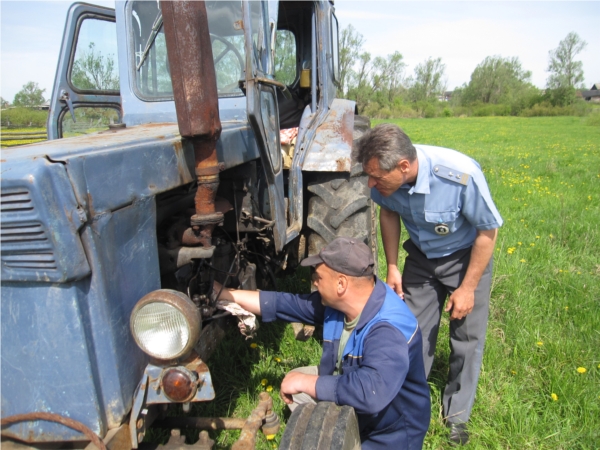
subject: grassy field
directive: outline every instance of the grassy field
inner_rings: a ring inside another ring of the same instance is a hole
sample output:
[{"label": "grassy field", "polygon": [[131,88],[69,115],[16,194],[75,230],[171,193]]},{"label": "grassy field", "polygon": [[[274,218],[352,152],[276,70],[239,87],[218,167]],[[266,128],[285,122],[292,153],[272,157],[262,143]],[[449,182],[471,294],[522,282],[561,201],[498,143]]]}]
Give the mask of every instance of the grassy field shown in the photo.
[{"label": "grassy field", "polygon": [[[519,449],[600,449],[600,129],[577,117],[529,118],[487,118],[408,119],[396,121],[415,142],[454,148],[477,159],[484,170],[495,201],[505,221],[497,242],[491,309],[483,367],[470,426],[471,440],[466,448]],[[290,416],[277,394],[280,382],[288,369],[318,362],[320,355],[319,335],[305,343],[295,341],[289,324],[262,324],[256,339],[246,341],[240,336],[231,336],[224,341],[210,363],[218,399],[210,404],[194,406],[193,415],[248,417],[260,391],[271,391],[280,418],[284,421]],[[440,335],[436,362],[430,380],[432,399],[432,420],[424,448],[431,449],[448,448],[440,403],[447,366],[447,314]],[[299,292],[308,290],[308,272],[298,272],[297,277],[281,281],[281,289]],[[212,434],[220,448],[229,448],[239,432]],[[276,448],[282,431],[271,442],[259,435],[258,449]],[[380,250],[380,266],[385,268],[383,254]]]},{"label": "grassy field", "polygon": [[[46,127],[25,127],[23,128],[15,128],[11,129],[3,128],[0,131],[0,144],[1,148],[17,146],[30,144],[44,141],[47,137],[40,138],[39,136],[46,134]],[[11,139],[11,136],[30,135],[37,132],[38,136],[32,136],[34,139]]]}]

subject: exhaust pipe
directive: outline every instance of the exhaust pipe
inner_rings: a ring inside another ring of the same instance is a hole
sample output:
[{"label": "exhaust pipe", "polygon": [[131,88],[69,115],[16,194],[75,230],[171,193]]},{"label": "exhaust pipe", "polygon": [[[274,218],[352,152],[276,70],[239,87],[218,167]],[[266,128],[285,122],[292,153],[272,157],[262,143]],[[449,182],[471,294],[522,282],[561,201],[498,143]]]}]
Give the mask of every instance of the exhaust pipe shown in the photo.
[{"label": "exhaust pipe", "polygon": [[216,142],[221,132],[221,124],[219,116],[217,86],[205,3],[201,1],[160,1],[162,15],[179,130],[182,137],[189,139],[193,144],[195,159],[195,172],[198,182],[198,188],[195,198],[195,213],[190,219],[190,227],[183,232],[182,245],[210,247],[213,229],[223,221],[223,213],[215,210],[215,198],[219,183],[220,168],[216,152]]}]

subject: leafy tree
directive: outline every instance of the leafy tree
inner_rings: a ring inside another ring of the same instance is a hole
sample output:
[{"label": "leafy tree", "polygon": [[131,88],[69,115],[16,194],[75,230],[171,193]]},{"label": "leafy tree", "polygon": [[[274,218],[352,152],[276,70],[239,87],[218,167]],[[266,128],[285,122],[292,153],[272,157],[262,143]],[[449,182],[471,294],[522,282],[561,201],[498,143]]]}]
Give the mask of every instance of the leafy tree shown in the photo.
[{"label": "leafy tree", "polygon": [[78,56],[74,63],[71,75],[71,81],[76,88],[88,90],[119,90],[119,80],[115,61],[112,55],[104,55],[100,52],[96,52],[94,43],[90,42],[88,50],[83,50]]},{"label": "leafy tree", "polygon": [[351,24],[342,30],[339,47],[339,88],[341,96],[347,93],[349,80],[353,75],[353,68],[360,58],[360,54],[364,41],[363,37]]},{"label": "leafy tree", "polygon": [[575,87],[584,80],[584,74],[581,61],[576,61],[575,57],[586,47],[587,43],[580,38],[576,32],[570,32],[559,44],[557,48],[549,52],[549,64],[547,70],[550,74],[547,82],[547,86],[552,103],[558,105],[562,106],[573,103],[575,97]]},{"label": "leafy tree", "polygon": [[520,97],[524,91],[528,88],[532,72],[523,70],[520,62],[517,57],[509,58],[504,58],[500,56],[487,56],[475,69],[471,76],[470,81],[462,93],[462,98],[463,104],[478,102],[495,104],[504,103],[512,103],[514,99]]},{"label": "leafy tree", "polygon": [[8,101],[1,97],[0,98],[0,105],[2,109],[6,108],[11,105],[10,104]]},{"label": "leafy tree", "polygon": [[395,97],[399,95],[402,85],[404,68],[407,66],[403,61],[403,55],[397,51],[392,54],[387,56],[385,60],[381,61],[381,69],[385,76],[384,80],[382,80],[384,85],[383,87],[386,92],[387,98],[389,102],[393,101]]},{"label": "leafy tree", "polygon": [[443,94],[445,87],[445,82],[444,78],[445,66],[439,57],[434,59],[430,57],[425,61],[415,67],[415,77],[409,92],[410,99],[416,102],[428,102],[437,99],[439,95]]},{"label": "leafy tree", "polygon": [[297,73],[296,50],[296,43],[294,35],[292,32],[285,30],[278,30],[276,35],[275,62],[274,72],[276,79],[288,85],[292,84],[296,77]]},{"label": "leafy tree", "polygon": [[21,107],[33,107],[41,105],[46,101],[43,96],[45,89],[40,89],[37,82],[30,81],[24,85],[22,89],[15,95],[13,102],[14,106]]}]

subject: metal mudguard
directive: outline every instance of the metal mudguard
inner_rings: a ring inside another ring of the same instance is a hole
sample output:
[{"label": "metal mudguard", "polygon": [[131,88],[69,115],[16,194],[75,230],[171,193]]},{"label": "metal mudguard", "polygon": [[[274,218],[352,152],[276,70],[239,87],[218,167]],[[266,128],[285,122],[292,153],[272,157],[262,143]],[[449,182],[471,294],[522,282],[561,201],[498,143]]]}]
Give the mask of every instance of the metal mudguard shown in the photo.
[{"label": "metal mudguard", "polygon": [[317,128],[312,142],[308,148],[302,167],[302,171],[335,172],[350,172],[354,120],[355,102],[343,99],[334,99],[325,118]]}]

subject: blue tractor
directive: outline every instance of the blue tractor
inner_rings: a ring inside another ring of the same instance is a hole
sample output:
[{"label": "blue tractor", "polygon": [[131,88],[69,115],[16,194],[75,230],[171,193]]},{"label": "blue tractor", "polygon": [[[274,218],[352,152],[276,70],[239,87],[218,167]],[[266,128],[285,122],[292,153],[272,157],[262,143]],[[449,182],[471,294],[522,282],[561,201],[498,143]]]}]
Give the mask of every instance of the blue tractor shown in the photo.
[{"label": "blue tractor", "polygon": [[[265,288],[337,236],[354,236],[376,247],[374,212],[362,168],[351,163],[352,142],[369,123],[357,116],[354,102],[335,97],[339,83],[338,26],[332,1],[251,1],[163,2],[136,1],[116,2],[115,10],[77,2],[69,9],[51,102],[47,142],[2,151],[1,199],[2,445],[23,445],[38,448],[139,448],[147,430],[168,405],[210,401],[214,396],[208,358],[224,334],[237,328],[214,302],[213,282],[246,289]],[[273,433],[279,427],[267,394],[243,426],[240,448],[251,448],[259,425]],[[198,427],[234,426],[226,420],[195,419]],[[344,430],[351,421],[353,412],[338,412]],[[347,448],[355,433],[350,429],[337,448]],[[170,445],[178,449],[182,438],[175,429]],[[195,448],[211,448],[206,434]]]}]

